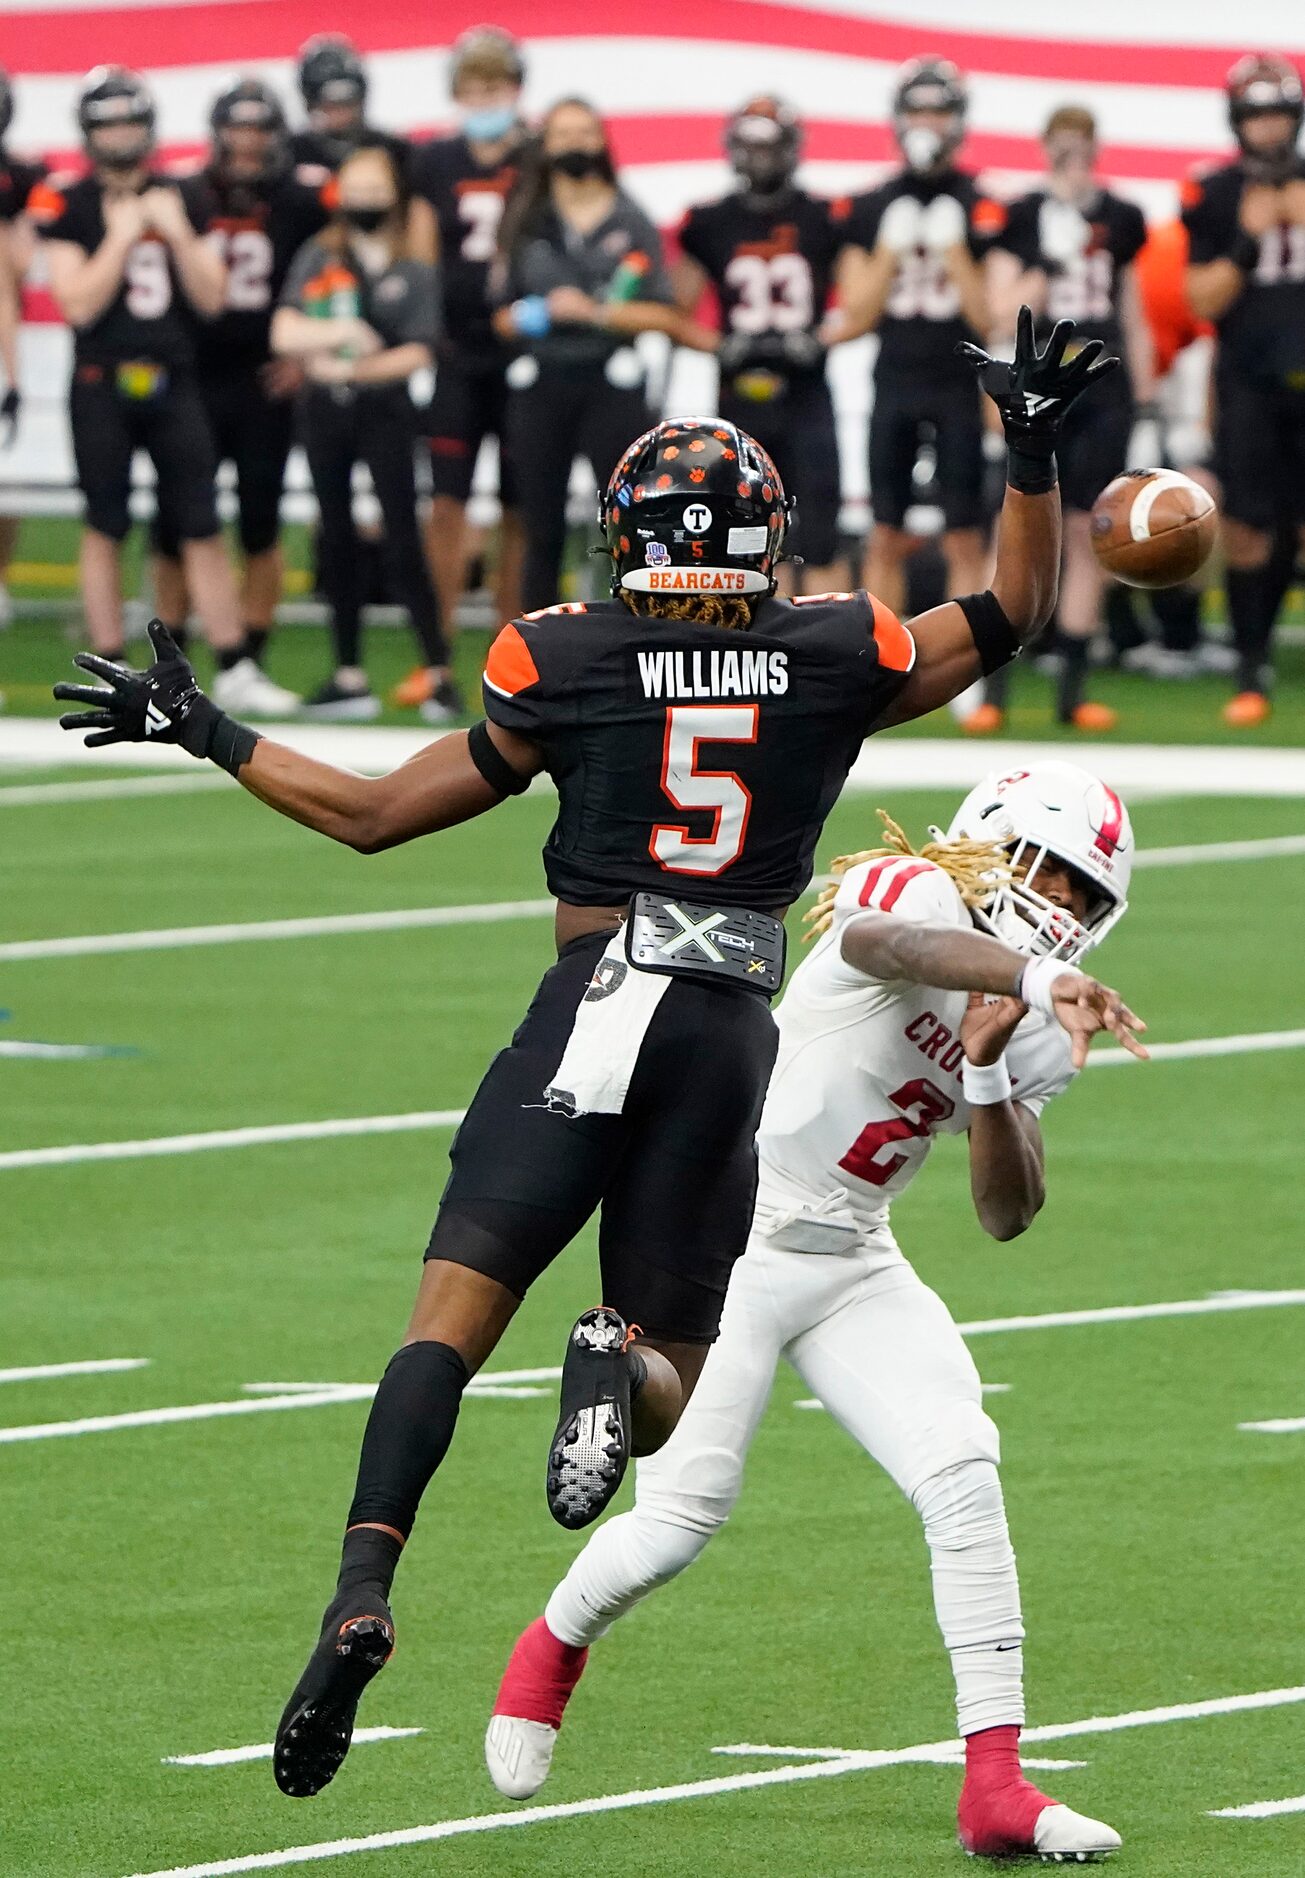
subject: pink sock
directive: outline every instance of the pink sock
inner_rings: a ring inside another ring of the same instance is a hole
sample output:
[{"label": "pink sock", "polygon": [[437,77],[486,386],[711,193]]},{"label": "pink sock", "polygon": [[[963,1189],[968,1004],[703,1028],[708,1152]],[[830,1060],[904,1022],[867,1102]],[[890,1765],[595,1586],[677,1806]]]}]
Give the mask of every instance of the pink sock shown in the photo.
[{"label": "pink sock", "polygon": [[958,1821],[963,1842],[970,1850],[992,1854],[1007,1849],[1031,1848],[1037,1817],[1051,1802],[1022,1773],[1019,1757],[1019,1726],[1012,1724],[985,1729],[965,1738],[966,1774],[958,1808]]},{"label": "pink sock", "polygon": [[518,1638],[500,1684],[493,1712],[560,1728],[565,1707],[583,1671],[589,1649],[565,1644],[553,1635],[541,1615]]}]

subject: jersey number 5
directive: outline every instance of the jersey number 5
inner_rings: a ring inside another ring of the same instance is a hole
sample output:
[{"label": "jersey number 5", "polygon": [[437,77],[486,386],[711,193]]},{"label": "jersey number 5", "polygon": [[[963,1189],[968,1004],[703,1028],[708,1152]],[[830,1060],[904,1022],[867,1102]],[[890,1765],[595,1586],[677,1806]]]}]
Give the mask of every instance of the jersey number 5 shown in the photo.
[{"label": "jersey number 5", "polygon": [[756,744],[760,706],[750,705],[674,705],[667,707],[661,782],[662,791],[677,809],[711,811],[715,819],[710,834],[694,836],[686,825],[655,825],[650,840],[650,854],[664,869],[717,877],[738,859],[742,852],[752,803],[751,793],[734,771],[701,769],[698,765],[698,746],[702,743]]},{"label": "jersey number 5", "polygon": [[[913,1140],[927,1140],[935,1125],[951,1116],[955,1108],[954,1102],[926,1078],[913,1078],[889,1096],[889,1101],[903,1113],[886,1120],[868,1124],[839,1163],[840,1168],[875,1187],[883,1187],[905,1166],[909,1158],[908,1153],[894,1153],[880,1159],[881,1152],[889,1143]],[[913,1109],[919,1112],[913,1118],[910,1113]]]}]

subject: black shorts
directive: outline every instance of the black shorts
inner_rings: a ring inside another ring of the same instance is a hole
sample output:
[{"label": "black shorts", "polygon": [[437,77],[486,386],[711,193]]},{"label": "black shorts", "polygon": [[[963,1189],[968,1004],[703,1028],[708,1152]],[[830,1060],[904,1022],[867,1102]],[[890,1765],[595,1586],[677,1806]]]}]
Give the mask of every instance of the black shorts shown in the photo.
[{"label": "black shorts", "polygon": [[114,541],[122,541],[129,532],[132,458],[135,449],[145,450],[155,467],[158,505],[165,506],[178,540],[210,539],[220,531],[215,492],[216,460],[205,409],[194,378],[174,375],[156,397],[133,399],[119,392],[113,367],[84,364],[75,368],[69,395],[70,422],[79,485],[85,498],[85,524]]},{"label": "black shorts", "polygon": [[[269,398],[262,387],[256,363],[201,374],[197,380],[218,462],[231,462],[236,469],[239,541],[246,557],[265,553],[276,545],[280,531],[280,508],[287,459],[294,438],[294,400]],[[166,497],[161,491],[152,542],[158,552],[176,559],[180,539]]]},{"label": "black shorts", "polygon": [[947,530],[978,528],[984,525],[983,479],[984,473],[983,432],[979,389],[974,379],[949,379],[935,385],[925,380],[878,374],[869,429],[869,470],[871,505],[875,521],[899,529],[913,500],[913,471],[922,444],[929,443],[936,452],[937,480]]},{"label": "black shorts", "polygon": [[516,489],[511,456],[505,445],[505,416],[508,392],[505,361],[468,359],[455,354],[438,358],[434,394],[423,420],[429,443],[433,493],[465,503],[469,496],[480,447],[487,434],[497,438],[499,449],[499,496],[504,509],[516,508]]},{"label": "black shorts", "polygon": [[1125,372],[1119,368],[1070,409],[1055,449],[1062,503],[1066,508],[1089,513],[1099,495],[1109,482],[1127,467],[1128,444],[1136,412]]},{"label": "black shorts", "polygon": [[576,1013],[607,941],[601,933],[572,942],[545,976],[513,1041],[492,1063],[451,1146],[452,1168],[426,1254],[480,1271],[521,1297],[598,1210],[602,1299],[651,1338],[705,1344],[715,1339],[730,1273],[748,1238],[756,1190],[755,1134],[777,1047],[777,1031],[765,998],[741,988],[674,979],[659,1003],[642,1046],[622,1114],[571,1117],[545,1108],[543,1092],[558,1068]]},{"label": "black shorts", "polygon": [[1229,518],[1272,534],[1285,525],[1299,526],[1305,522],[1305,393],[1246,378],[1226,368],[1216,375],[1215,470],[1222,487],[1223,511]]},{"label": "black shorts", "polygon": [[771,454],[796,508],[795,525],[788,539],[789,550],[815,566],[826,566],[837,554],[841,490],[837,438],[832,400],[823,374],[792,381],[786,394],[770,403],[759,403],[737,397],[722,387],[720,415],[749,433]]}]

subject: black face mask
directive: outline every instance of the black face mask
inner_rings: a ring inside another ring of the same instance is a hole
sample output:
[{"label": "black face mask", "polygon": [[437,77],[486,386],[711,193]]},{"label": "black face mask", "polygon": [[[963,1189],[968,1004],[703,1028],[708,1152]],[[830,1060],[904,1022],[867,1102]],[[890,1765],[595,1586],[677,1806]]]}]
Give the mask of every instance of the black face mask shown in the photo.
[{"label": "black face mask", "polygon": [[614,168],[610,154],[605,150],[577,149],[559,151],[549,158],[549,166],[554,173],[564,175],[576,181],[597,176],[608,182],[614,181]]},{"label": "black face mask", "polygon": [[393,212],[393,208],[369,207],[341,207],[340,212],[341,218],[352,227],[361,233],[375,233],[380,229]]}]

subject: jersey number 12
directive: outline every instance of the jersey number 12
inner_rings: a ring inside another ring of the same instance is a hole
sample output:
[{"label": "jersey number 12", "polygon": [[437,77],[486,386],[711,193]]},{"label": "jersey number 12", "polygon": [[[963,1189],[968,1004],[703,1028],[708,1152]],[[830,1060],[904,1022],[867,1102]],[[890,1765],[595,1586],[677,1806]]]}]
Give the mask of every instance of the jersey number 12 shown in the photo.
[{"label": "jersey number 12", "polygon": [[714,821],[710,834],[694,835],[686,824],[656,824],[651,832],[650,854],[664,869],[717,877],[742,854],[753,796],[735,771],[700,768],[697,747],[703,743],[756,744],[760,709],[756,703],[737,705],[670,705],[666,712],[661,789],[677,810],[711,811]]}]

